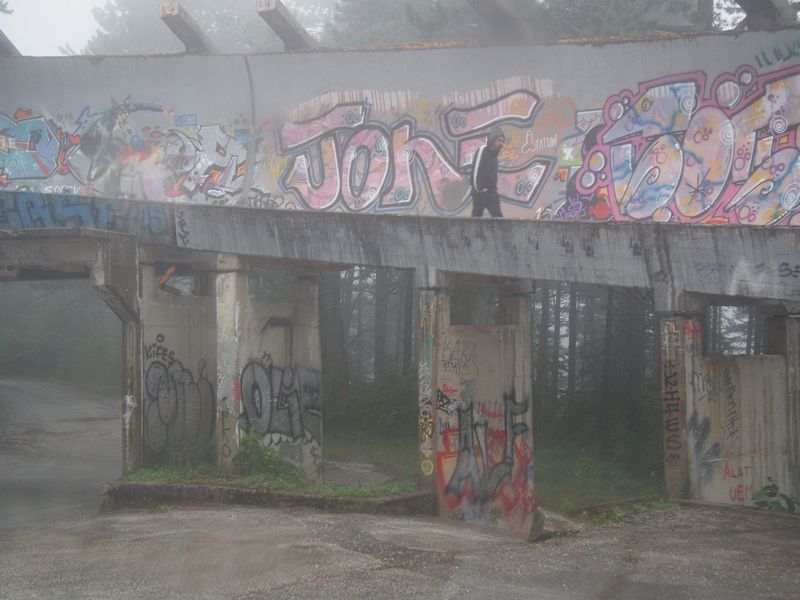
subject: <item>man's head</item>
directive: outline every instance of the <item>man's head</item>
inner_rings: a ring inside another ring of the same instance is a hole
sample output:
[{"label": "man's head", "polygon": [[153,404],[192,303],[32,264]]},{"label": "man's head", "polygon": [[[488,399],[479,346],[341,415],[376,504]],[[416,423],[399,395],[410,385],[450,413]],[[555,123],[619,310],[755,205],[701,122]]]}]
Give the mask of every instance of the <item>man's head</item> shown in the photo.
[{"label": "man's head", "polygon": [[496,126],[497,127],[493,127],[489,134],[487,141],[487,145],[491,150],[495,152],[499,152],[502,148],[505,142],[505,136],[502,129]]}]

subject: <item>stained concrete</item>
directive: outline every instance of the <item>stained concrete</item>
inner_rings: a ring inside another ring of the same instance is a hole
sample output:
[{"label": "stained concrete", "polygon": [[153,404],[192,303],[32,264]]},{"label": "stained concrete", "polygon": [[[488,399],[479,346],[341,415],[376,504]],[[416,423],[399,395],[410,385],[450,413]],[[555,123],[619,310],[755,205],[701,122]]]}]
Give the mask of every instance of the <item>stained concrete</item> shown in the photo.
[{"label": "stained concrete", "polygon": [[269,598],[436,599],[628,599],[673,600],[709,598],[778,600],[795,597],[800,581],[800,519],[749,511],[711,508],[685,509],[638,515],[615,525],[589,529],[576,535],[531,544],[481,528],[437,519],[318,513],[313,511],[234,508],[122,513],[81,521],[64,521],[45,528],[23,528],[5,532],[0,547],[0,589],[7,598],[172,599],[256,600]]}]

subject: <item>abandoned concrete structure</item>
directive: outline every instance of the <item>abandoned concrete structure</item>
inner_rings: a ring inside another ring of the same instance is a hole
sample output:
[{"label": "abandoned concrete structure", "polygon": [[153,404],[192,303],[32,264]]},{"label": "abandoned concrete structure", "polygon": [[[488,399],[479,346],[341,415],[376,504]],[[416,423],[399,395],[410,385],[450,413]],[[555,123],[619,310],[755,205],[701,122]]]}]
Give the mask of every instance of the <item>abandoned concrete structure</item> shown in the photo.
[{"label": "abandoned concrete structure", "polygon": [[[796,131],[800,121],[800,33],[791,30],[605,44],[295,53],[251,56],[0,58],[5,84],[0,94],[0,267],[2,279],[87,276],[125,325],[124,465],[131,472],[176,443],[214,438],[222,465],[232,460],[243,422],[317,478],[324,450],[317,285],[320,271],[354,264],[415,269],[418,292],[420,474],[425,486],[437,493],[441,514],[527,532],[535,511],[531,395],[531,326],[526,305],[534,282],[541,279],[654,289],[662,324],[662,400],[666,479],[672,495],[742,505],[771,477],[788,493],[800,494],[800,279],[800,153]],[[718,359],[703,353],[701,314],[711,304],[757,304],[769,316],[767,355]],[[467,220],[468,184],[462,170],[492,125],[503,124],[507,139],[499,186],[508,220]],[[502,299],[504,319],[494,324],[454,323],[450,315],[451,290],[468,281],[492,283]]]}]

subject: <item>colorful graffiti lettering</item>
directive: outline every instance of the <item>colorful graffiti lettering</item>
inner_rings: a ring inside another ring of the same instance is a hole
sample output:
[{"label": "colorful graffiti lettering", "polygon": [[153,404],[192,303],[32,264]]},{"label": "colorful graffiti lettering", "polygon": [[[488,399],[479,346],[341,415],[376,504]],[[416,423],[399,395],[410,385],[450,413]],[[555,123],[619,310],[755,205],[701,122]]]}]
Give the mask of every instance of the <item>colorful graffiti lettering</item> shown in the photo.
[{"label": "colorful graffiti lettering", "polygon": [[140,239],[170,243],[173,237],[170,231],[170,217],[167,206],[155,203],[99,198],[90,198],[73,195],[45,194],[26,192],[0,192],[0,229],[11,229],[63,228],[82,227],[136,234]]},{"label": "colorful graffiti lettering", "polygon": [[800,162],[793,127],[800,123],[800,109],[793,93],[800,79],[797,67],[760,76],[752,67],[744,66],[732,73],[720,75],[708,86],[705,73],[689,73],[642,84],[637,92],[623,91],[608,99],[603,110],[603,121],[587,137],[582,165],[573,171],[570,198],[573,202],[594,201],[600,196],[608,199],[610,218],[617,220],[639,220],[752,224],[757,225],[788,224],[800,201]]},{"label": "colorful graffiti lettering", "polygon": [[800,67],[776,65],[796,55],[794,44],[787,44],[772,60],[765,50],[756,56],[757,68],[748,64],[713,77],[701,71],[668,75],[604,97],[603,107],[577,107],[571,99],[542,90],[542,83],[523,76],[497,81],[490,87],[433,101],[414,92],[347,91],[330,93],[301,104],[286,116],[255,125],[242,116],[228,121],[206,123],[195,113],[176,114],[169,106],[126,99],[96,113],[86,106],[76,119],[67,111],[52,117],[23,109],[0,117],[0,186],[17,185],[30,192],[69,185],[79,195],[313,210],[388,211],[454,216],[469,210],[468,170],[472,157],[493,125],[504,126],[508,143],[500,157],[499,191],[507,216],[530,219],[639,221],[791,226],[800,224],[800,157],[796,129],[800,122],[800,105],[794,92],[800,83]]},{"label": "colorful graffiti lettering", "polygon": [[[498,509],[493,522],[499,520],[525,522],[535,509],[532,475],[532,448],[525,435],[528,431],[528,425],[515,419],[528,413],[529,405],[527,401],[518,402],[513,390],[508,394],[503,394],[502,408],[495,411],[484,406],[476,407],[474,402],[468,402],[456,407],[458,426],[453,428],[446,416],[440,420],[441,449],[437,452],[439,488],[443,498],[457,519],[459,514],[469,519],[488,520],[488,513],[478,518],[477,514]],[[446,414],[452,400],[440,389],[441,409]]]},{"label": "colorful graffiti lettering", "polygon": [[[491,125],[531,126],[541,100],[528,90],[518,90],[477,106],[443,107],[436,133],[420,133],[418,122],[407,113],[392,123],[382,120],[385,115],[373,114],[373,106],[368,102],[342,104],[304,121],[283,123],[278,132],[280,151],[289,158],[281,180],[282,187],[288,193],[293,193],[308,209],[325,210],[341,205],[352,211],[406,209],[417,205],[423,195],[427,196],[434,213],[455,214],[462,211],[468,199],[469,188],[463,173]],[[506,160],[501,167],[498,190],[505,201],[529,207],[541,188],[552,161],[548,159],[524,158],[518,154],[512,161]]]}]

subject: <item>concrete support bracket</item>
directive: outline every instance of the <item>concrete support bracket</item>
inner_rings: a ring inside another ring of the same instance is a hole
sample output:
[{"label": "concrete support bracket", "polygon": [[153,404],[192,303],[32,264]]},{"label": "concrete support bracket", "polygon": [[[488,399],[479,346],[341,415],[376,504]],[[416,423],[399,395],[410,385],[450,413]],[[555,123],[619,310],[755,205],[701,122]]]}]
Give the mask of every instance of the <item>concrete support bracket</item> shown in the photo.
[{"label": "concrete support bracket", "polygon": [[21,54],[11,40],[0,30],[0,56],[21,56]]},{"label": "concrete support bracket", "polygon": [[210,54],[217,53],[218,49],[179,2],[173,1],[167,1],[161,3],[160,14],[162,20],[172,32],[184,45],[187,53],[192,54]]},{"label": "concrete support bracket", "polygon": [[257,11],[259,15],[281,39],[286,51],[292,51],[309,49],[315,46],[315,41],[305,29],[295,18],[281,0],[257,0]]}]

